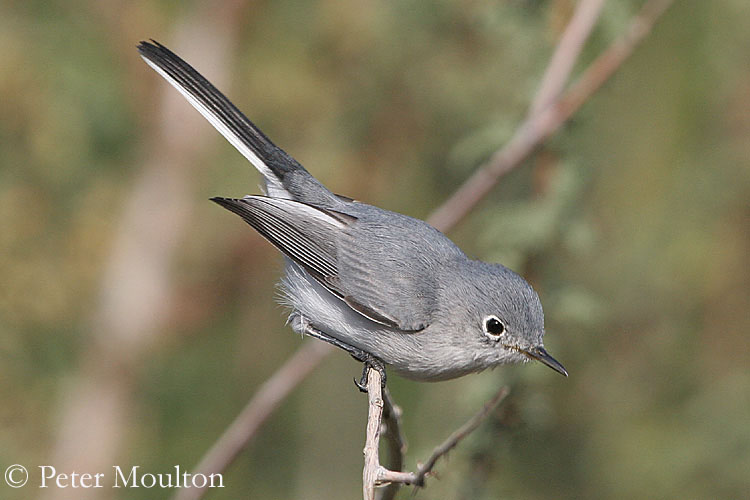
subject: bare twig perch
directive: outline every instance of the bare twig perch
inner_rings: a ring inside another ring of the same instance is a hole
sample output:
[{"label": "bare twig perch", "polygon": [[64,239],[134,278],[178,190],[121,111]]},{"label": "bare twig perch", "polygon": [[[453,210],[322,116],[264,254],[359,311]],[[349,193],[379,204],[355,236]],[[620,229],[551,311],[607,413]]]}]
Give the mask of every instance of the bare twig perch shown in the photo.
[{"label": "bare twig perch", "polygon": [[[402,410],[394,402],[387,387],[385,387],[383,392],[384,406],[382,431],[386,438],[386,442],[388,446],[388,459],[387,468],[394,471],[401,471],[403,467],[407,446],[401,423],[401,418]],[[400,485],[397,483],[393,483],[378,491],[380,500],[391,500],[395,497]]]},{"label": "bare twig perch", "polygon": [[366,442],[364,450],[365,460],[365,466],[363,472],[363,491],[365,500],[375,500],[375,487],[395,483],[411,484],[419,487],[424,485],[425,478],[433,469],[438,460],[455,447],[458,443],[472,432],[494,411],[509,393],[508,387],[502,387],[491,400],[487,402],[481,410],[437,447],[425,463],[419,466],[417,472],[406,472],[389,470],[379,464],[379,443],[384,403],[381,390],[380,374],[375,370],[369,369],[368,374],[368,397],[369,405]]},{"label": "bare twig perch", "polygon": [[[426,475],[430,473],[439,459],[450,451],[462,440],[472,432],[499,406],[509,393],[508,387],[502,387],[484,406],[483,408],[462,426],[451,434],[445,441],[435,448],[432,454],[424,464],[419,466],[417,473],[412,477],[407,478],[409,481],[402,481],[407,484],[413,484],[417,486],[423,486]],[[394,480],[385,476],[380,478],[381,482],[390,481]]]},{"label": "bare twig perch", "polygon": [[366,440],[364,449],[363,488],[364,500],[375,500],[375,489],[381,467],[379,461],[379,446],[381,427],[381,423],[384,404],[382,394],[382,382],[380,373],[374,369],[369,369],[367,373],[367,385],[369,406],[366,433]]}]

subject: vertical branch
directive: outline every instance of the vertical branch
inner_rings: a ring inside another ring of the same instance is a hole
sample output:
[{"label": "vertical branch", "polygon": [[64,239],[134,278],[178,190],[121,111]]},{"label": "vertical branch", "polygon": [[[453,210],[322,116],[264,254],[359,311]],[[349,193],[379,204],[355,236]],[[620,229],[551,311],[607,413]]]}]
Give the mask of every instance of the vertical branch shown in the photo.
[{"label": "vertical branch", "polygon": [[375,500],[375,489],[379,474],[380,465],[379,460],[379,445],[381,426],[384,404],[382,394],[382,385],[381,376],[377,369],[367,369],[367,383],[369,410],[366,431],[366,441],[364,449],[363,490],[363,494],[364,500]]}]

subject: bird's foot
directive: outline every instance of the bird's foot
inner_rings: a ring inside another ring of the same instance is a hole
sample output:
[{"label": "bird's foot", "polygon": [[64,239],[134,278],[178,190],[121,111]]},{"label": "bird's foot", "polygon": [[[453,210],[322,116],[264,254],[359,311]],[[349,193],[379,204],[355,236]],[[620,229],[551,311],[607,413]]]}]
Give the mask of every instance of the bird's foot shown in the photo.
[{"label": "bird's foot", "polygon": [[381,379],[381,388],[384,389],[386,385],[386,374],[385,365],[382,360],[363,351],[363,359],[353,355],[357,359],[363,363],[363,369],[361,377],[358,382],[355,377],[354,382],[357,388],[363,393],[367,393],[368,372],[371,368],[379,372]]}]

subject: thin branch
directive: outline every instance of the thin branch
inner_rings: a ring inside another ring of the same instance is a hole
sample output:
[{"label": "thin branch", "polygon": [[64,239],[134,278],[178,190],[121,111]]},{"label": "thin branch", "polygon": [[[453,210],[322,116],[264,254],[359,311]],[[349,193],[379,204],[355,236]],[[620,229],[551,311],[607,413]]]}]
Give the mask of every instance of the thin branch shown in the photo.
[{"label": "thin branch", "polygon": [[637,47],[650,33],[656,23],[675,0],[648,0],[629,24],[624,34],[617,40],[604,52],[591,63],[587,69],[559,102],[553,108],[551,128],[545,138],[578,111],[578,110],[622,65],[632,54]]},{"label": "thin branch", "polygon": [[444,442],[437,446],[429,458],[424,464],[419,466],[417,472],[407,472],[393,471],[380,467],[378,477],[378,484],[398,483],[411,484],[420,487],[424,486],[424,482],[427,475],[431,473],[438,460],[450,451],[457,446],[457,444],[472,432],[499,406],[509,393],[508,387],[502,387],[484,406],[483,408],[463,425],[449,436]]},{"label": "thin branch", "polygon": [[576,83],[562,97],[539,112],[528,116],[505,146],[494,154],[486,164],[481,167],[459,187],[449,199],[445,202],[429,217],[428,222],[442,231],[447,231],[468,215],[471,210],[489,193],[501,177],[520,165],[540,144],[556,131],[607,81],[632,53],[637,46],[649,34],[655,23],[673,2],[673,0],[648,0],[630,23],[625,33],[597,58],[585,71]]},{"label": "thin branch", "polygon": [[422,486],[426,475],[430,473],[439,459],[451,450],[462,440],[472,432],[499,406],[509,393],[508,387],[502,387],[491,400],[486,403],[483,408],[461,427],[453,433],[440,445],[435,449],[424,465],[420,465],[415,484]]},{"label": "thin branch", "polygon": [[600,16],[605,0],[580,0],[571,18],[561,36],[544,74],[529,111],[530,115],[536,114],[557,100],[563,91],[569,79],[574,66],[584,46]]},{"label": "thin branch", "polygon": [[[215,443],[195,468],[194,474],[203,474],[207,476],[224,471],[227,467],[248,444],[255,435],[262,424],[297,385],[299,385],[320,362],[327,355],[334,349],[328,344],[314,340],[309,340],[272,375],[259,389],[230,426]],[[202,498],[207,488],[182,488],[173,496],[174,500],[196,500]]]},{"label": "thin branch", "polygon": [[[390,470],[397,471],[401,471],[403,467],[407,446],[401,422],[402,409],[395,404],[387,387],[385,387],[383,393],[383,397],[385,405],[383,415],[384,433],[388,447],[388,454],[389,462],[386,467]],[[393,483],[377,491],[380,493],[379,500],[391,500],[395,497],[400,485],[396,483]]]},{"label": "thin branch", "polygon": [[[650,32],[656,22],[673,2],[673,0],[648,0],[633,19],[623,35],[602,53],[582,74],[578,81],[562,97],[556,99],[537,113],[528,116],[505,147],[494,154],[488,163],[479,168],[453,195],[434,211],[428,222],[442,231],[448,231],[467,215],[489,192],[502,176],[518,166],[545,140],[576,112],[616,71]],[[220,454],[222,448],[243,449],[253,434],[247,434],[234,443],[222,437],[211,449],[210,454]],[[261,419],[252,424],[257,429],[283,399],[277,398],[273,407],[269,406]],[[294,360],[301,356],[306,347],[302,346],[272,378],[274,378]],[[201,466],[208,460],[206,456],[195,471],[205,473]],[[182,500],[202,498],[202,491],[200,495],[189,497],[178,497]],[[260,391],[251,400],[248,406],[261,396]],[[221,472],[232,460],[214,471]],[[390,474],[412,475],[391,470]],[[560,81],[560,76],[550,77],[554,81]],[[569,54],[573,54],[575,49],[569,48]],[[290,386],[285,396],[294,386]],[[311,361],[317,364],[321,360]]]}]

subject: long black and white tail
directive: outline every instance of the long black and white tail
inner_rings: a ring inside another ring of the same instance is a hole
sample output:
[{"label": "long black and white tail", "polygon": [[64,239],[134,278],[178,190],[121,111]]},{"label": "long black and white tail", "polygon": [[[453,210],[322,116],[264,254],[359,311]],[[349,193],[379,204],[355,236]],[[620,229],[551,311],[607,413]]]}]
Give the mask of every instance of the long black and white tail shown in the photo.
[{"label": "long black and white tail", "polygon": [[305,170],[297,161],[276,145],[218,90],[196,70],[166,47],[153,40],[149,42],[141,42],[138,46],[139,52],[147,64],[163,77],[173,86],[244,156],[258,169],[265,179],[267,193],[270,197],[292,199],[312,203],[324,203],[328,200],[335,200],[334,196]]}]

